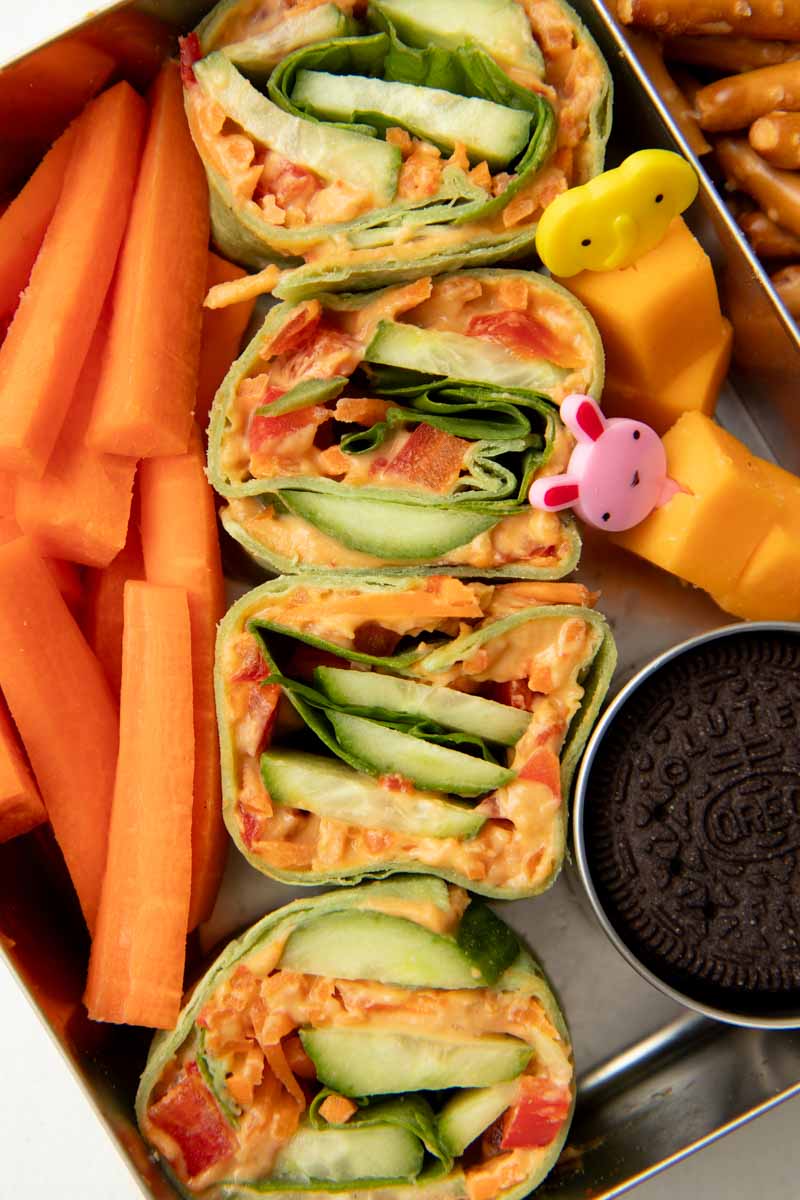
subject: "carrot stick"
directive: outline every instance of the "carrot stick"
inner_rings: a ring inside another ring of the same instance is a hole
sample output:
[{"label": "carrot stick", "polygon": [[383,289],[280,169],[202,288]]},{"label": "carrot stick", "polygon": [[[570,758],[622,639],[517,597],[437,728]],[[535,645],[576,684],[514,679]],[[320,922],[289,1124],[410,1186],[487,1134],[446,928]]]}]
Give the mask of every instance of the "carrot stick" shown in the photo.
[{"label": "carrot stick", "polygon": [[146,578],[151,583],[184,587],[187,591],[191,622],[195,747],[195,764],[192,830],[192,892],[189,919],[190,930],[211,914],[223,870],[227,843],[222,817],[220,771],[213,680],[216,627],[224,612],[224,591],[213,493],[204,474],[204,460],[200,433],[195,427],[188,454],[142,461],[140,469],[142,543]]},{"label": "carrot stick", "polygon": [[47,814],[19,743],[15,728],[4,703],[0,697],[0,843],[28,832],[47,821]]},{"label": "carrot stick", "polygon": [[140,173],[114,291],[114,311],[107,353],[88,436],[89,443],[98,449],[139,458],[186,452],[195,403],[209,232],[208,197],[204,174],[185,120],[178,66],[173,63],[165,65],[152,90],[152,114]]},{"label": "carrot stick", "polygon": [[82,628],[89,644],[100,661],[115,698],[119,700],[122,668],[123,600],[125,583],[130,579],[144,580],[144,570],[138,521],[132,512],[125,546],[106,568],[89,571],[82,620]]},{"label": "carrot stick", "polygon": [[[255,302],[255,297],[222,309],[212,310],[204,307],[202,318],[202,332],[195,418],[201,430],[206,428],[214,396],[234,359],[238,356],[239,348]],[[242,279],[248,274],[241,268],[210,252],[208,256],[206,291],[219,284]]]},{"label": "carrot stick", "polygon": [[3,115],[0,160],[0,187],[19,184],[35,167],[49,147],[86,105],[108,82],[116,67],[114,58],[104,51],[68,36],[46,46],[0,72],[0,111]]},{"label": "carrot stick", "polygon": [[3,247],[3,256],[0,262],[0,315],[11,315],[16,308],[22,291],[26,286],[60,194],[75,135],[75,126],[70,126],[53,145],[27,183],[0,217],[0,243]]},{"label": "carrot stick", "polygon": [[28,538],[20,538],[0,548],[0,685],[26,750],[90,930],[94,926],[105,864],[107,831],[116,762],[118,727],[117,712],[101,667],[88,646],[48,570]]},{"label": "carrot stick", "polygon": [[174,34],[168,26],[150,14],[129,9],[119,9],[103,14],[89,24],[82,26],[78,35],[79,40],[112,55],[123,75],[132,85],[141,90],[149,86],[173,46]]},{"label": "carrot stick", "polygon": [[136,466],[135,459],[99,452],[85,446],[85,434],[90,418],[106,342],[107,322],[101,317],[75,391],[69,414],[41,480],[19,477],[16,488],[16,519],[22,530],[34,538],[41,549],[49,555],[92,566],[105,567],[125,544],[131,505],[133,482]]},{"label": "carrot stick", "polygon": [[75,144],[59,201],[16,314],[0,351],[0,467],[42,476],[66,415],[110,283],[132,195],[145,112],[143,101],[123,82],[90,103],[77,124]]},{"label": "carrot stick", "polygon": [[119,753],[109,837],[108,860],[91,958],[85,1000],[91,1019],[166,1028],[174,1026],[180,1010],[191,877],[191,833],[193,754],[191,639],[186,591],[131,580],[125,587],[123,659]]}]

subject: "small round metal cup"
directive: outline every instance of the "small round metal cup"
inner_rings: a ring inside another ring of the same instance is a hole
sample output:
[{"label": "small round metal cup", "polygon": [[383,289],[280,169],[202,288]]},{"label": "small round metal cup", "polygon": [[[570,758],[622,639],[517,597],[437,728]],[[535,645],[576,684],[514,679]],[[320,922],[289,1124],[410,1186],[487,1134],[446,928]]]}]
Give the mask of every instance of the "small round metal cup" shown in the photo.
[{"label": "small round metal cup", "polygon": [[604,931],[617,950],[636,971],[653,986],[676,1002],[708,1017],[734,1025],[768,1029],[800,1028],[800,1011],[783,1011],[778,1015],[762,1015],[728,1010],[705,1003],[680,991],[662,979],[645,965],[617,931],[603,905],[593,882],[585,838],[585,815],[592,767],[603,738],[630,697],[649,678],[667,664],[695,647],[744,632],[789,632],[800,635],[800,623],[763,621],[734,623],[686,640],[656,657],[637,672],[625,685],[603,713],[588,742],[576,777],[573,804],[573,835],[576,865],[594,912]]}]

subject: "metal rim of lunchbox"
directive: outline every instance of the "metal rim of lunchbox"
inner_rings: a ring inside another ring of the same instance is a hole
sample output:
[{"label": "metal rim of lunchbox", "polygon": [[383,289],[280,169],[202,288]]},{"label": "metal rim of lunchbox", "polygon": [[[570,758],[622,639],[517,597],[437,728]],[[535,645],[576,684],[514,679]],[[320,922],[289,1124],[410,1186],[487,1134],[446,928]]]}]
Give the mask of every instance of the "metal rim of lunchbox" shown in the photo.
[{"label": "metal rim of lunchbox", "polygon": [[605,933],[616,949],[634,970],[655,988],[679,1004],[712,1019],[734,1026],[775,1030],[800,1028],[800,1010],[794,1015],[771,1017],[737,1013],[703,1003],[677,990],[649,969],[621,937],[610,920],[594,886],[586,849],[584,829],[589,781],[594,760],[606,733],[633,693],[649,678],[669,662],[700,645],[744,632],[788,632],[800,635],[800,623],[780,621],[745,621],[723,626],[688,639],[660,654],[646,664],[623,686],[602,714],[589,739],[576,776],[573,800],[572,829],[575,860],[580,878],[594,913]]}]

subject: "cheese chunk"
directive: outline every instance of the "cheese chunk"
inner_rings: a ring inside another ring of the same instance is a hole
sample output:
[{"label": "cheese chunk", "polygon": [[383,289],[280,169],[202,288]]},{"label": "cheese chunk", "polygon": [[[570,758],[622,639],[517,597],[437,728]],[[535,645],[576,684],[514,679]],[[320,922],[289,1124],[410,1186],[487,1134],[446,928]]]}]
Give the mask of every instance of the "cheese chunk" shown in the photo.
[{"label": "cheese chunk", "polygon": [[800,620],[800,519],[791,527],[781,525],[773,527],[755,549],[738,580],[728,592],[713,597],[721,608],[734,615],[751,620]]},{"label": "cheese chunk", "polygon": [[[606,387],[612,393],[620,388],[633,389],[645,397],[657,394],[704,356],[718,354],[726,336],[711,261],[681,218],[676,217],[662,242],[627,268],[599,272],[587,271],[558,281],[584,303],[598,325],[606,354]],[[644,411],[634,414],[649,422],[650,418]]]},{"label": "cheese chunk", "polygon": [[715,410],[718,396],[729,366],[732,343],[732,326],[723,316],[720,338],[679,373],[653,389],[644,390],[611,380],[605,387],[602,403],[604,413],[610,417],[625,416],[647,423],[662,436],[684,412],[696,411],[711,417]]},{"label": "cheese chunk", "polygon": [[652,563],[716,595],[726,595],[741,576],[753,552],[775,524],[779,523],[791,487],[799,484],[794,476],[752,455],[746,446],[703,414],[698,412],[684,414],[664,437],[669,475],[685,489],[633,529],[613,535],[614,541]]}]

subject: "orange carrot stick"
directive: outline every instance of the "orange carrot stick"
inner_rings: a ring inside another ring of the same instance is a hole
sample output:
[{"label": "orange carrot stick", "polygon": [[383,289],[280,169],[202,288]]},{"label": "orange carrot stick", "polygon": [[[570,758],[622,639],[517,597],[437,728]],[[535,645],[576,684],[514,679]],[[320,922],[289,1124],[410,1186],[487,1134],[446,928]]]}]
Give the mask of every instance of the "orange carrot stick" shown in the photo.
[{"label": "orange carrot stick", "polygon": [[60,432],[108,290],[125,224],[134,184],[145,114],[144,102],[123,82],[93,101],[77,123],[75,145],[59,200],[17,312],[0,351],[0,466],[41,477]]},{"label": "orange carrot stick", "polygon": [[61,594],[73,615],[79,620],[83,602],[83,583],[79,568],[75,563],[58,558],[44,557],[43,561],[52,575]]},{"label": "orange carrot stick", "polygon": [[98,449],[139,458],[186,452],[195,403],[209,232],[208,199],[204,174],[185,120],[178,67],[173,63],[165,65],[152,90],[152,114],[139,178],[114,290],[114,310],[109,343],[88,437],[89,443]]},{"label": "orange carrot stick", "polygon": [[25,288],[60,194],[75,135],[75,126],[70,126],[53,145],[27,183],[0,217],[0,244],[4,248],[0,266],[0,314],[5,316],[13,313],[19,301],[21,291]]},{"label": "orange carrot stick", "polygon": [[16,488],[15,517],[22,530],[34,538],[43,553],[96,567],[106,566],[125,544],[131,506],[133,482],[136,466],[135,459],[99,452],[85,446],[85,434],[91,415],[107,334],[107,321],[101,316],[76,388],[69,414],[41,480],[19,477]]},{"label": "orange carrot stick", "polygon": [[117,712],[103,672],[60,594],[52,576],[27,537],[0,546],[0,685],[26,750],[90,930],[94,926],[105,864],[107,832],[116,763],[118,728]]},{"label": "orange carrot stick", "polygon": [[138,521],[132,512],[125,546],[106,568],[89,571],[82,620],[82,628],[89,644],[101,663],[115,698],[119,699],[121,683],[123,626],[123,599],[125,583],[130,579],[144,580],[144,570]]},{"label": "orange carrot stick", "polygon": [[137,89],[142,90],[149,86],[164,60],[169,54],[174,44],[174,32],[165,24],[152,15],[127,8],[105,13],[80,29],[77,39],[111,55],[116,61],[124,77]]},{"label": "orange carrot stick", "polygon": [[191,831],[193,756],[191,645],[188,603],[185,590],[131,581],[125,587],[123,659],[119,758],[115,783],[106,872],[91,955],[85,1000],[91,1019],[164,1028],[173,1027],[180,1011],[191,878]]},{"label": "orange carrot stick", "polygon": [[49,147],[86,105],[107,84],[115,69],[115,59],[104,51],[68,36],[46,46],[0,72],[0,111],[3,115],[0,161],[0,187],[17,184],[33,171]]},{"label": "orange carrot stick", "polygon": [[[234,359],[238,356],[239,348],[255,302],[255,298],[219,310],[203,309],[202,324],[202,333],[195,418],[201,430],[205,430],[214,396]],[[219,284],[244,278],[247,273],[241,268],[221,258],[212,252],[208,256],[206,291]]]},{"label": "orange carrot stick", "polygon": [[189,454],[145,460],[140,467],[141,523],[145,576],[150,583],[181,586],[187,590],[191,621],[195,746],[194,802],[192,825],[192,893],[189,920],[189,930],[209,916],[218,890],[224,864],[227,841],[222,818],[219,757],[213,683],[216,626],[224,611],[224,591],[213,493],[204,474],[204,459],[199,431],[194,428]]},{"label": "orange carrot stick", "polygon": [[47,814],[19,743],[15,728],[4,703],[0,697],[0,843],[28,832],[47,821]]}]

